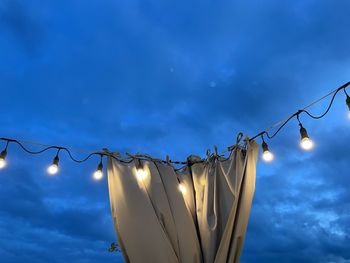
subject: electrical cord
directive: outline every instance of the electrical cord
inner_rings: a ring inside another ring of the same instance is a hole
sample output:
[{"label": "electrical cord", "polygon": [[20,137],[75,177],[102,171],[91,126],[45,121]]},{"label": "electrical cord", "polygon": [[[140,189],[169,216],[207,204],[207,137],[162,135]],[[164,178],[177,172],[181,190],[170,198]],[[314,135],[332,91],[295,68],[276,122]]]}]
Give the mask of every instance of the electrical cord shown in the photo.
[{"label": "electrical cord", "polygon": [[[181,169],[187,165],[192,165],[196,163],[204,162],[210,159],[210,155],[206,159],[202,159],[195,162],[183,161],[172,161],[167,156],[167,160],[157,159],[150,157],[151,156],[141,154],[133,155],[126,153],[127,158],[121,158],[118,153],[117,155],[107,150],[93,152],[77,149],[71,149],[61,146],[50,145],[34,142],[22,141],[6,138],[0,138],[0,140],[6,142],[6,146],[4,151],[6,151],[10,143],[16,144],[25,152],[33,155],[37,155],[53,149],[58,150],[57,155],[62,151],[67,153],[69,158],[74,162],[79,163],[83,163],[89,160],[93,156],[110,157],[123,163],[130,163],[135,159],[158,162],[171,165],[184,165],[180,169]],[[279,134],[284,127],[294,118],[296,117],[300,124],[299,116],[304,113],[313,119],[320,119],[329,113],[330,110],[339,91],[343,90],[348,99],[349,97],[346,88],[350,85],[350,81],[343,85],[303,108],[304,109],[299,110],[286,118],[276,123],[267,129],[261,132],[249,139],[250,142],[258,137],[261,137],[264,143],[264,134],[267,138],[272,139]],[[324,112],[318,116],[312,114],[306,110],[332,95],[332,97],[329,104]],[[239,143],[244,135],[240,133],[237,138],[237,142],[235,145],[228,147],[228,150],[221,154],[218,154],[216,148],[216,153],[211,155],[223,158],[224,154],[228,152],[231,154],[237,147],[241,147]],[[82,159],[78,159],[72,155],[72,151],[87,153],[88,155]],[[43,149],[36,151],[31,150],[24,146],[24,144],[28,144],[45,147]],[[277,127],[277,130],[271,134],[269,132]]]},{"label": "electrical cord", "polygon": [[[254,140],[255,139],[260,136],[266,135],[269,139],[273,139],[294,117],[298,118],[301,113],[305,113],[306,114],[313,119],[320,119],[324,117],[330,110],[334,102],[336,96],[339,92],[340,90],[344,90],[345,94],[348,96],[346,89],[350,84],[350,82],[348,82],[331,92],[319,99],[311,103],[302,109],[297,111],[285,119],[280,121],[273,125],[269,128],[259,133],[251,138],[250,141]],[[307,109],[322,101],[332,95],[333,93],[333,95],[329,104],[325,111],[321,115],[317,116],[314,115],[310,113]],[[269,131],[277,127],[278,127],[278,129],[271,135],[270,136]]]}]

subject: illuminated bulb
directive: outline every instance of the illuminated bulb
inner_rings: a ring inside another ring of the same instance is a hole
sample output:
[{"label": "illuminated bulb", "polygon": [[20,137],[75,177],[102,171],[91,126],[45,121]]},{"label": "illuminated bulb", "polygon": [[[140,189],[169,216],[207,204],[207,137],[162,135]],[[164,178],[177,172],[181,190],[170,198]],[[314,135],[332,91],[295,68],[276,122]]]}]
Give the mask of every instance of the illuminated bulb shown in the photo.
[{"label": "illuminated bulb", "polygon": [[187,193],[187,189],[185,185],[182,183],[180,183],[178,187],[179,187],[179,189],[182,194],[186,194]]},{"label": "illuminated bulb", "polygon": [[99,180],[102,179],[103,175],[103,172],[99,170],[96,170],[93,175],[93,177],[95,180]]},{"label": "illuminated bulb", "polygon": [[267,151],[263,152],[263,160],[267,162],[271,162],[274,158],[274,156],[270,151]]},{"label": "illuminated bulb", "polygon": [[103,177],[103,166],[102,161],[101,161],[93,175],[93,178],[96,180],[101,180]]},{"label": "illuminated bulb", "polygon": [[262,146],[263,150],[263,154],[262,157],[265,162],[270,162],[274,159],[274,155],[269,151],[268,146],[266,142],[263,142]]},{"label": "illuminated bulb", "polygon": [[140,159],[136,159],[136,176],[137,178],[140,182],[146,179],[147,174],[143,167],[143,166]]},{"label": "illuminated bulb", "polygon": [[1,152],[0,157],[0,169],[4,168],[5,167],[7,163],[6,161],[7,151],[5,150]]},{"label": "illuminated bulb", "polygon": [[303,149],[306,150],[310,150],[312,149],[314,145],[313,141],[309,138],[304,138],[302,139],[300,144]]},{"label": "illuminated bulb", "polygon": [[56,156],[53,161],[53,163],[49,166],[47,170],[50,175],[55,175],[58,171],[59,170],[58,166],[59,160],[58,156]]},{"label": "illuminated bulb", "polygon": [[7,164],[5,159],[0,158],[0,169],[3,169],[6,165]]},{"label": "illuminated bulb", "polygon": [[307,151],[312,149],[314,146],[314,144],[312,140],[310,139],[306,130],[302,125],[300,125],[301,129],[300,127],[301,140],[300,144],[301,148]]},{"label": "illuminated bulb", "polygon": [[136,175],[138,180],[141,181],[142,181],[146,178],[147,174],[145,170],[142,168],[138,168],[136,171]]},{"label": "illuminated bulb", "polygon": [[48,173],[52,175],[56,174],[58,171],[58,165],[54,164],[53,164],[49,166],[48,169]]}]

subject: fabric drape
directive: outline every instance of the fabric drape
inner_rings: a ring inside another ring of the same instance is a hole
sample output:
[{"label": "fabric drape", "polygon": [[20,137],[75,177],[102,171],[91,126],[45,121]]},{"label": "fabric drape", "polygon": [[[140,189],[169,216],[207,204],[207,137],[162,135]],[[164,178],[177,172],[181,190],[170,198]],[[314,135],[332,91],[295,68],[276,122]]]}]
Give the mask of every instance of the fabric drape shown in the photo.
[{"label": "fabric drape", "polygon": [[[239,262],[246,231],[255,185],[256,167],[258,151],[258,145],[252,141],[247,144],[246,149],[236,147],[229,158],[213,157],[202,163],[197,163],[184,169],[180,172],[176,172],[172,166],[155,161],[141,161],[145,172],[142,178],[137,178],[136,162],[124,163],[110,157],[108,164],[108,177],[111,211],[120,246],[126,262],[139,263],[143,262],[156,263],[172,262],[177,263],[210,263]],[[182,186],[182,191],[179,190],[179,182]]]}]

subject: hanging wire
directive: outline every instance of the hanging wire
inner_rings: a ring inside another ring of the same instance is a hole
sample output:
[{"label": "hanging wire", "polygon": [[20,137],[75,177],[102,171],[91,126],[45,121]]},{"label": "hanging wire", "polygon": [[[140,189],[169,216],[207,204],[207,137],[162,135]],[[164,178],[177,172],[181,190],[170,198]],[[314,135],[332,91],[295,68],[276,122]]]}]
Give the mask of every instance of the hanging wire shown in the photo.
[{"label": "hanging wire", "polygon": [[[165,160],[152,158],[151,156],[142,154],[133,155],[126,153],[127,158],[121,158],[118,153],[109,152],[106,148],[102,151],[90,152],[90,151],[59,146],[51,145],[30,141],[18,140],[6,138],[0,138],[0,140],[6,142],[6,150],[10,143],[17,144],[21,149],[27,153],[34,155],[40,154],[53,149],[66,152],[72,161],[78,163],[83,163],[89,160],[93,156],[97,155],[102,157],[107,156],[124,163],[130,163],[135,159],[158,162],[173,165],[184,165],[178,169],[182,169],[184,166],[207,161],[210,157],[193,162],[185,161],[173,161],[168,158]],[[299,115],[304,113],[313,119],[321,119],[329,112],[339,91],[343,90],[347,96],[349,96],[346,89],[350,84],[350,81],[320,98],[309,104],[300,110],[281,120],[271,126],[270,127],[254,136],[247,141],[245,141],[245,146],[248,141],[252,141],[258,137],[263,137],[265,134],[267,138],[271,139],[278,135],[281,130],[295,117],[299,120]],[[332,97],[329,104],[324,112],[318,116],[311,114],[307,109],[319,103],[332,95]],[[211,154],[223,159],[226,153],[230,153],[229,157],[237,147],[241,147],[240,142],[244,134],[239,133],[236,144],[229,147],[227,150],[220,154],[217,153]],[[72,151],[76,152],[85,153],[88,155],[80,160],[73,156]],[[24,146],[25,144],[44,147],[43,149],[36,151],[31,150]],[[271,134],[269,132],[277,128],[277,130]]]},{"label": "hanging wire", "polygon": [[[125,159],[119,158],[113,153],[106,150],[102,151],[90,152],[85,150],[71,149],[61,146],[49,145],[41,143],[35,142],[23,141],[1,137],[0,140],[6,142],[6,150],[11,142],[12,143],[17,145],[25,152],[32,155],[38,155],[53,149],[57,149],[58,151],[62,151],[67,153],[69,158],[74,162],[79,163],[83,163],[89,160],[93,156],[97,155],[110,157],[124,163],[131,163],[135,159],[145,160],[152,161],[156,161],[164,163],[167,163],[167,161],[153,158],[147,155],[136,155],[126,154],[130,158]],[[29,144],[37,146],[46,146],[42,149],[37,151],[29,150],[24,144]],[[72,151],[88,153],[86,157],[79,159],[73,156]],[[174,164],[187,164],[187,162],[173,161],[169,160],[169,163]]]},{"label": "hanging wire", "polygon": [[343,90],[346,95],[349,96],[349,95],[346,90],[345,87]]},{"label": "hanging wire", "polygon": [[[350,81],[343,85],[327,94],[311,103],[284,119],[276,123],[265,130],[252,137],[250,140],[251,141],[264,134],[270,139],[274,138],[285,126],[291,120],[295,117],[298,117],[301,113],[305,113],[306,114],[313,119],[320,119],[324,117],[330,110],[334,102],[336,95],[340,92],[338,91],[344,90],[345,94],[347,94],[346,89],[350,84]],[[319,103],[327,98],[332,95],[333,95],[331,99],[329,104],[324,113],[318,116],[312,115],[307,109]],[[271,136],[268,132],[278,127],[278,128]]]},{"label": "hanging wire", "polygon": [[[23,141],[16,140],[12,139],[4,138],[0,138],[0,140],[8,142],[7,143],[7,147],[9,143],[13,143],[18,145],[23,151],[30,154],[35,155],[41,154],[47,151],[52,149],[56,149],[59,151],[64,151],[67,153],[71,160],[77,163],[82,163],[86,161],[91,157],[94,155],[100,154],[100,152],[96,152],[90,153],[84,158],[79,160],[72,155],[71,150],[65,147],[59,146],[49,145],[45,145],[46,147],[40,150],[36,151],[30,150],[26,147],[24,145]],[[36,145],[43,145],[45,144],[33,143],[31,144]]]}]

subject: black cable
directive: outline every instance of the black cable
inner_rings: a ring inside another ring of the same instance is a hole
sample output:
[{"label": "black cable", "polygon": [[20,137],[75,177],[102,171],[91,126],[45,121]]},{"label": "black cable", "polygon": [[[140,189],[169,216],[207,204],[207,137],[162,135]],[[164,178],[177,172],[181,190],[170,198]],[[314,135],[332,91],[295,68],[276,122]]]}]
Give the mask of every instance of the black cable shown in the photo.
[{"label": "black cable", "polygon": [[[262,135],[266,134],[266,136],[270,139],[274,138],[285,126],[292,119],[296,116],[300,124],[299,116],[302,112],[306,114],[313,119],[320,119],[324,117],[330,110],[334,102],[336,96],[339,92],[340,90],[344,90],[345,93],[348,97],[348,93],[346,91],[346,87],[350,86],[350,82],[348,82],[338,88],[333,92],[330,94],[334,93],[328,106],[325,111],[325,112],[318,116],[313,115],[308,111],[305,109],[312,105],[316,103],[316,102],[311,104],[305,108],[296,112],[286,119],[272,135],[269,134],[266,130],[259,133],[251,138],[249,141],[251,141]],[[330,95],[329,93],[326,97]],[[319,102],[320,100],[316,101]]]},{"label": "black cable", "polygon": [[343,90],[347,97],[349,97],[349,95],[346,90],[346,88],[343,89]]},{"label": "black cable", "polygon": [[50,146],[38,151],[33,151],[29,150],[21,143],[17,140],[5,138],[0,138],[0,140],[6,141],[8,146],[9,143],[14,143],[18,145],[26,152],[30,154],[37,155],[35,154],[40,154],[50,149],[57,149],[61,147],[54,146]]},{"label": "black cable", "polygon": [[287,119],[277,130],[273,135],[268,135],[270,134],[266,131],[264,131],[264,132],[269,139],[273,139],[284,127],[290,120],[296,116],[297,116],[297,113],[294,114]]},{"label": "black cable", "polygon": [[70,150],[68,148],[59,146],[49,146],[42,149],[38,151],[34,151],[30,150],[23,145],[20,141],[12,139],[4,138],[0,138],[0,140],[6,141],[6,150],[9,144],[10,143],[14,143],[18,145],[24,152],[34,155],[37,155],[45,152],[52,149],[57,149],[59,154],[61,150],[66,152],[72,161],[76,162],[77,163],[82,163],[87,161],[91,156],[101,154],[100,152],[95,152],[91,153],[86,157],[80,160],[75,158],[72,154]]},{"label": "black cable", "polygon": [[[318,100],[309,105],[303,109],[298,111],[290,116],[278,126],[278,129],[271,135],[265,130],[252,137],[249,141],[253,140],[260,136],[264,142],[264,134],[267,138],[272,139],[280,133],[280,132],[292,118],[296,117],[301,125],[299,116],[302,112],[306,114],[313,119],[320,119],[324,117],[330,110],[334,102],[336,96],[340,90],[344,91],[347,97],[349,96],[346,89],[350,84],[350,82],[348,82],[343,85],[334,91]],[[133,155],[127,154],[130,159],[126,160],[118,157],[111,153],[107,151],[99,152],[95,152],[89,153],[86,157],[82,159],[78,159],[73,156],[70,150],[66,147],[50,145],[38,151],[30,150],[23,145],[23,143],[17,140],[6,138],[0,138],[1,141],[6,141],[6,147],[5,149],[6,151],[10,143],[14,143],[18,145],[21,149],[27,153],[35,155],[40,154],[52,149],[58,149],[57,155],[60,151],[65,151],[68,155],[71,160],[77,163],[82,163],[88,161],[92,156],[97,155],[110,157],[120,162],[125,163],[131,163],[135,159],[145,160],[152,161],[157,161],[163,163],[170,164],[185,165],[189,165],[194,164],[187,161],[175,161],[167,160],[155,159],[147,155]],[[306,109],[317,103],[332,94],[333,95],[329,104],[324,113],[318,116],[313,115],[308,111]],[[205,159],[197,162],[204,162],[207,160]],[[233,150],[232,150],[230,155],[231,156]]]},{"label": "black cable", "polygon": [[340,89],[339,87],[335,93],[334,93],[330,102],[325,112],[319,116],[312,115],[312,114],[305,110],[300,110],[305,113],[310,117],[314,119],[320,119],[324,117],[330,110],[332,106],[336,96],[341,89],[345,90],[345,86],[344,88],[340,87]]},{"label": "black cable", "polygon": [[102,153],[96,152],[91,153],[84,158],[80,160],[79,160],[75,158],[74,158],[69,149],[65,148],[62,148],[62,150],[66,151],[71,160],[72,160],[77,163],[81,163],[85,162],[91,158],[92,156],[97,155],[103,155]]}]

